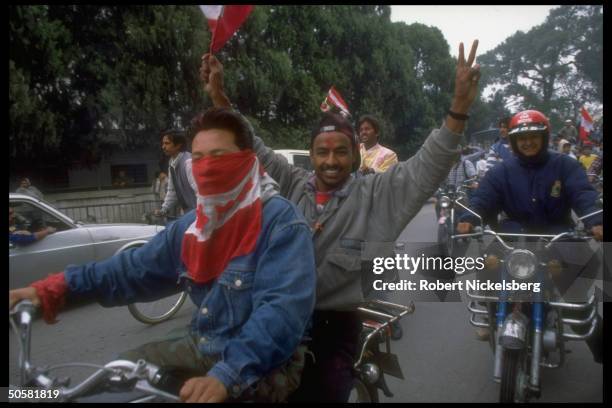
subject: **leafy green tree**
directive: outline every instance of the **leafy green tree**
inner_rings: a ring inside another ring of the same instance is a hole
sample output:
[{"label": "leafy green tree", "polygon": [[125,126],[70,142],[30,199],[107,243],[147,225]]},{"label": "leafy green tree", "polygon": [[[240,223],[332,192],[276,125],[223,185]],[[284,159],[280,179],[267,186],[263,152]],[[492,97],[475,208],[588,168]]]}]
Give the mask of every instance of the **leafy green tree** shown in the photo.
[{"label": "leafy green tree", "polygon": [[514,102],[515,110],[530,108],[539,109],[551,117],[553,127],[558,127],[564,118],[576,116],[579,107],[588,102],[601,102],[603,73],[602,56],[603,39],[602,32],[602,6],[562,6],[552,10],[544,23],[526,32],[518,31],[494,49],[479,58],[483,74],[483,85],[497,83],[504,87],[503,93],[507,102]]},{"label": "leafy green tree", "polygon": [[[203,92],[199,77],[200,58],[207,49],[210,37],[202,14],[197,6],[96,6],[86,5],[46,6],[10,6],[10,26],[9,87],[10,113],[11,173],[18,173],[42,163],[55,163],[57,168],[95,165],[104,155],[116,150],[132,150],[158,144],[159,130],[168,127],[186,128],[195,113],[210,104]],[[438,29],[418,24],[391,23],[389,6],[273,6],[258,6],[243,26],[218,54],[226,69],[226,90],[238,109],[252,120],[258,131],[272,147],[308,148],[311,130],[321,116],[320,105],[332,84],[339,90],[349,105],[355,123],[360,115],[370,113],[379,116],[383,125],[383,142],[405,158],[416,151],[432,128],[439,126],[450,103],[454,65],[447,43]]]},{"label": "leafy green tree", "polygon": [[[89,166],[98,162],[103,155],[118,149],[127,150],[158,143],[158,132],[165,127],[183,127],[201,105],[203,95],[199,87],[198,68],[200,58],[208,42],[208,34],[200,11],[194,7],[170,6],[95,6],[74,5],[70,6],[10,6],[9,94],[11,127],[11,172],[32,171],[32,162],[55,162],[60,167]],[[109,138],[110,133],[118,133],[119,137]]]}]

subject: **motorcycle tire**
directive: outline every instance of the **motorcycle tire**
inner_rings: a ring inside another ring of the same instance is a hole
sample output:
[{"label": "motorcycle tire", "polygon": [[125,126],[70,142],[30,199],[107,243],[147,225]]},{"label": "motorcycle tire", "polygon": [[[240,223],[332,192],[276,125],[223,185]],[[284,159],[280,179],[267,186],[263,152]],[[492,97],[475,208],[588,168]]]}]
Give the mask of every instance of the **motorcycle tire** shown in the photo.
[{"label": "motorcycle tire", "polygon": [[168,320],[177,313],[187,298],[187,292],[180,292],[182,293],[172,295],[165,298],[150,302],[133,303],[128,305],[128,309],[134,318],[143,323],[148,324],[157,324]]},{"label": "motorcycle tire", "polygon": [[377,389],[376,389],[375,385],[369,385],[365,384],[361,379],[356,378],[351,389],[349,396],[348,403],[377,403],[379,402]]},{"label": "motorcycle tire", "polygon": [[496,315],[496,308],[493,303],[487,302],[488,315],[489,325],[490,334],[488,343],[493,354],[495,354],[497,334]]},{"label": "motorcycle tire", "polygon": [[517,388],[520,386],[519,381],[519,376],[523,376],[524,364],[523,366],[522,361],[524,350],[504,350],[502,371],[499,402],[504,403],[524,402],[518,395],[523,393]]},{"label": "motorcycle tire", "polygon": [[437,241],[439,245],[440,251],[441,256],[445,257],[450,256],[449,248],[448,246],[450,241],[448,237],[449,236],[447,223],[438,226],[438,234]]}]

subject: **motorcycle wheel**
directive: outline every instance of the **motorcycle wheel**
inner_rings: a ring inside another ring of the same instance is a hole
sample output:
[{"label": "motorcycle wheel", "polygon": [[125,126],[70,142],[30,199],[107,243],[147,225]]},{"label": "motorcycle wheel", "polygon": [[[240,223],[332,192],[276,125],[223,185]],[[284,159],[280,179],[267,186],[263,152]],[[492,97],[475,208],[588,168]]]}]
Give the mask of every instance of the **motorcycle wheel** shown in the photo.
[{"label": "motorcycle wheel", "polygon": [[373,385],[369,386],[359,379],[356,378],[351,389],[349,396],[348,403],[375,403],[379,402],[376,388]]},{"label": "motorcycle wheel", "polygon": [[452,244],[451,240],[447,237],[449,236],[447,223],[438,226],[438,234],[437,241],[439,245],[441,255],[444,257],[450,256],[449,244]]},{"label": "motorcycle wheel", "polygon": [[524,350],[504,350],[500,392],[500,402],[505,403],[525,402],[523,386],[524,387],[523,381],[526,377],[526,373],[524,371],[525,367],[523,363]]},{"label": "motorcycle wheel", "polygon": [[133,303],[128,305],[128,309],[134,318],[143,323],[148,324],[155,324],[163,322],[169,319],[178,312],[185,301],[187,296],[187,292],[181,292],[155,301],[149,302]]},{"label": "motorcycle wheel", "polygon": [[488,302],[487,304],[489,324],[490,334],[489,341],[489,345],[493,354],[495,354],[497,333],[496,320],[496,308],[493,303]]}]

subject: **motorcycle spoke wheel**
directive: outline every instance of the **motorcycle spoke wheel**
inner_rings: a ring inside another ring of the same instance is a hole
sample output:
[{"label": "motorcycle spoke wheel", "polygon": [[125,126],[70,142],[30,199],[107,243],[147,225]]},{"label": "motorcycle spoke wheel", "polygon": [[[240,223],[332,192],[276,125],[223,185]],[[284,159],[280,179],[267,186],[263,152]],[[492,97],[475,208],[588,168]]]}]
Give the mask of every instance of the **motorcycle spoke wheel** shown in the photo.
[{"label": "motorcycle spoke wheel", "polygon": [[438,243],[440,248],[440,252],[443,257],[450,256],[449,244],[452,245],[449,238],[447,223],[438,226]]},{"label": "motorcycle spoke wheel", "polygon": [[143,323],[148,324],[155,324],[163,322],[169,319],[177,313],[185,301],[187,296],[187,292],[181,292],[155,301],[135,303],[128,305],[128,309],[134,318]]}]

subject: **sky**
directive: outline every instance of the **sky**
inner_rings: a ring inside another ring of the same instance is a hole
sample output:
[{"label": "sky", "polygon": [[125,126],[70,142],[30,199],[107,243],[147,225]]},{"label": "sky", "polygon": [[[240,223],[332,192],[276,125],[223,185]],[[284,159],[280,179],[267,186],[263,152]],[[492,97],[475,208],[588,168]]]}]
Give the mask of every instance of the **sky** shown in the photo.
[{"label": "sky", "polygon": [[550,10],[559,6],[513,6],[487,5],[465,6],[392,6],[391,21],[395,22],[400,21],[410,24],[415,22],[439,28],[449,44],[451,56],[457,57],[460,42],[464,42],[465,52],[467,58],[473,39],[479,39],[477,54],[483,54],[494,48],[518,30],[526,32],[532,27],[543,23]]}]

